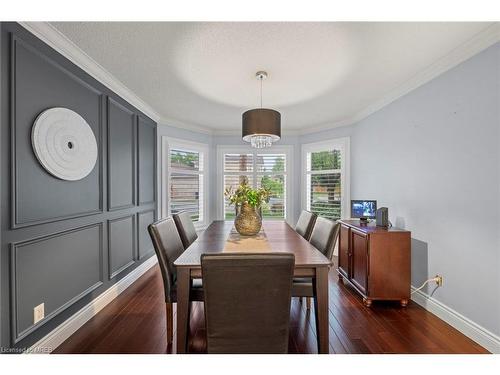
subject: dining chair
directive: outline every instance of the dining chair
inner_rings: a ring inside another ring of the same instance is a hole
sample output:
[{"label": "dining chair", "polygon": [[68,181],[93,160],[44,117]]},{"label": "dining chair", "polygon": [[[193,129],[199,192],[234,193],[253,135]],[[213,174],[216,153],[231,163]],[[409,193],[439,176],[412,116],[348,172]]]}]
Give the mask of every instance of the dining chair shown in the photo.
[{"label": "dining chair", "polygon": [[205,318],[208,353],[228,354],[233,353],[245,354],[258,353],[288,353],[291,290],[295,259],[293,254],[275,253],[266,254],[232,253],[230,254],[202,254],[201,261],[205,301]]},{"label": "dining chair", "polygon": [[183,245],[185,250],[196,240],[198,236],[190,214],[186,211],[185,211],[172,215]]},{"label": "dining chair", "polygon": [[[174,221],[170,216],[149,225],[148,228],[158,260],[163,281],[166,306],[167,334],[167,343],[171,344],[173,340],[173,303],[177,302],[176,283],[176,269],[173,263],[184,252],[184,247],[178,232]],[[199,278],[192,281],[190,293],[190,301],[203,301],[203,293],[202,282]]]},{"label": "dining chair", "polygon": [[[338,237],[341,223],[320,217],[318,217],[315,222],[309,241],[313,246],[325,255],[330,261],[332,260],[335,247]],[[315,297],[313,282],[311,278],[294,278],[293,282],[292,293],[292,297],[306,297],[307,309],[310,309],[311,301],[311,297]]]},{"label": "dining chair", "polygon": [[309,211],[303,210],[300,215],[295,227],[295,231],[308,241],[312,232],[317,216],[316,214]]}]

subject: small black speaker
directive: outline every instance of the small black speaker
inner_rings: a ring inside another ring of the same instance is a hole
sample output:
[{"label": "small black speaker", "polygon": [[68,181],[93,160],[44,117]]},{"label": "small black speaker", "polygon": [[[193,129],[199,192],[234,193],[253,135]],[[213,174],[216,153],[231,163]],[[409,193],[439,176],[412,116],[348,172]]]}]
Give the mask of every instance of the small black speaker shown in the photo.
[{"label": "small black speaker", "polygon": [[382,227],[389,227],[388,208],[386,207],[382,207],[376,210],[376,225]]}]

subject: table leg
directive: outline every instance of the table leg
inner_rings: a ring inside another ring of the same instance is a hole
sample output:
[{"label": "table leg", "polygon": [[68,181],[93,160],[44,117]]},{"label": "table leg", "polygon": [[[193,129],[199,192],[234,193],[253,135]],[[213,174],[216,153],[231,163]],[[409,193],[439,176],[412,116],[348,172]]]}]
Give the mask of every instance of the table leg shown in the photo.
[{"label": "table leg", "polygon": [[318,353],[323,354],[329,354],[329,325],[328,320],[329,316],[328,299],[328,267],[316,267],[315,288],[315,312],[318,348]]},{"label": "table leg", "polygon": [[177,268],[177,310],[176,314],[177,320],[177,331],[176,335],[177,341],[177,354],[187,353],[187,342],[189,318],[189,298],[190,276],[190,268]]}]

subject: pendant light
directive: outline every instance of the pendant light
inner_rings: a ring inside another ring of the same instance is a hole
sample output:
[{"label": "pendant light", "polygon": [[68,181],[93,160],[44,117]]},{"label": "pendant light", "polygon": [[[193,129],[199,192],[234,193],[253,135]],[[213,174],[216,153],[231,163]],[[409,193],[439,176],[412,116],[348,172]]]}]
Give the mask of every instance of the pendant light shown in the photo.
[{"label": "pendant light", "polygon": [[279,112],[271,109],[262,108],[262,81],[268,77],[267,72],[263,71],[256,72],[256,76],[260,81],[260,108],[248,110],[242,114],[242,134],[243,140],[250,143],[253,148],[263,148],[270,147],[272,143],[278,141],[281,136],[281,116]]}]

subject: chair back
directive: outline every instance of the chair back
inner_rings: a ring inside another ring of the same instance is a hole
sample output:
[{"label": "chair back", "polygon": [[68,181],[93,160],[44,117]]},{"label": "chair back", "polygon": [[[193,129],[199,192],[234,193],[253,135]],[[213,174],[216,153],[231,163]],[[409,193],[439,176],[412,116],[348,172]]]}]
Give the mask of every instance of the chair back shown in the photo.
[{"label": "chair back", "polygon": [[151,237],[152,241],[158,260],[163,280],[165,293],[165,298],[166,302],[175,302],[174,291],[175,291],[176,275],[176,270],[173,262],[183,253],[184,249],[182,242],[177,230],[174,220],[170,217],[151,224],[148,227],[148,231]]},{"label": "chair back", "polygon": [[185,250],[198,238],[196,230],[190,215],[186,210],[177,214],[173,214],[173,218]]},{"label": "chair back", "polygon": [[276,253],[264,254],[232,253],[234,254],[203,254],[201,260],[204,291],[204,302],[208,353],[288,353],[291,290],[295,260],[293,254]]},{"label": "chair back", "polygon": [[339,222],[320,217],[318,217],[314,225],[309,242],[316,248],[320,251],[330,260],[332,260],[334,250],[337,239],[339,234],[340,224]]},{"label": "chair back", "polygon": [[295,231],[307,240],[309,240],[311,233],[317,217],[317,215],[309,211],[303,210],[300,215],[295,228]]}]

